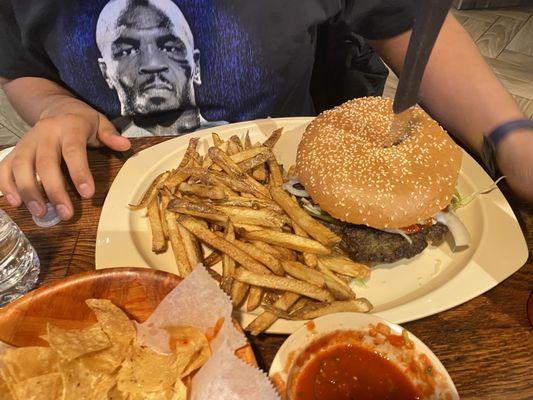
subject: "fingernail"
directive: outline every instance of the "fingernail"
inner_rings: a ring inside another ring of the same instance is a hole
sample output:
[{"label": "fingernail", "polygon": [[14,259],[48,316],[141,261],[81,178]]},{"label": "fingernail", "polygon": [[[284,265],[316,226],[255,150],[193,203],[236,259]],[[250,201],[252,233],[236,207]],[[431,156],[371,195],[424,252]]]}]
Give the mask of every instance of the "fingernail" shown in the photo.
[{"label": "fingernail", "polygon": [[66,219],[70,218],[71,214],[70,209],[66,206],[62,204],[60,204],[56,206],[56,210],[61,219]]},{"label": "fingernail", "polygon": [[31,214],[34,215],[38,216],[42,214],[44,212],[44,208],[36,201],[33,200],[28,203],[28,208]]},{"label": "fingernail", "polygon": [[6,194],[6,199],[9,203],[11,206],[16,207],[18,206],[18,202],[16,198],[12,195],[10,194]]},{"label": "fingernail", "polygon": [[84,197],[90,197],[93,193],[92,189],[89,184],[85,183],[83,183],[78,186],[78,190],[81,196]]}]

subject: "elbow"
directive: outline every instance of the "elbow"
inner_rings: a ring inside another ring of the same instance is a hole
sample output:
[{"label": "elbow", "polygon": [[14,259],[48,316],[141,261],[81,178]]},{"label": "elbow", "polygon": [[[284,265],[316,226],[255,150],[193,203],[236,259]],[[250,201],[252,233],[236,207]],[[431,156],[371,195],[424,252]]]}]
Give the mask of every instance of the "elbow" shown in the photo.
[{"label": "elbow", "polygon": [[12,79],[8,79],[0,76],[0,88],[3,89],[6,84],[12,81],[10,80]]}]

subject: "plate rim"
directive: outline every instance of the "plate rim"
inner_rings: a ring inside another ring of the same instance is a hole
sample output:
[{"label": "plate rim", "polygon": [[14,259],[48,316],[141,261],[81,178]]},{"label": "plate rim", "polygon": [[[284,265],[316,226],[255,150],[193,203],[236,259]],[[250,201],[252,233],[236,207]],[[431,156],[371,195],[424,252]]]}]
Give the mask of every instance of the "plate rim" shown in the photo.
[{"label": "plate rim", "polygon": [[[483,251],[483,235],[480,241],[479,247],[475,248],[470,259],[461,270],[442,285],[415,299],[394,307],[381,311],[372,314],[398,324],[420,319],[445,311],[467,302],[491,289],[509,277],[523,267],[528,258],[528,249],[524,236],[514,212],[498,187],[490,193],[490,197],[483,197],[481,202],[482,212],[485,220],[484,204],[490,201],[509,216],[509,226],[514,236],[513,241],[520,241],[516,245],[517,250],[512,255],[512,263],[508,263],[502,274],[497,279],[486,273],[482,276],[478,275],[482,267],[471,265],[476,256]],[[95,249],[95,269],[101,269],[121,266],[119,260],[108,260],[104,255],[107,250],[104,223],[110,210],[118,212],[120,208],[113,208],[112,199],[121,188],[131,186],[125,178],[128,170],[133,170],[137,163],[143,164],[149,161],[151,154],[167,147],[171,148],[175,145],[192,137],[206,138],[214,130],[210,128],[173,138],[144,149],[128,159],[115,177],[107,194],[101,211],[98,225]],[[291,128],[308,123],[315,117],[285,117],[281,118],[270,118],[247,121],[224,125],[216,128],[218,132],[222,133],[227,130],[235,130],[252,125],[261,128],[263,124],[273,125],[277,127],[287,125]],[[463,164],[467,163],[478,180],[477,185],[486,187],[493,183],[492,179],[470,155],[463,150]],[[303,325],[306,321],[278,321],[264,332],[275,334],[290,334]],[[254,317],[250,314],[237,312],[240,322],[249,323]],[[459,280],[469,279],[468,290],[458,287]],[[121,209],[126,216],[129,212],[126,206]],[[436,305],[433,299],[445,299]],[[496,234],[494,229],[488,232],[492,235]],[[146,262],[139,260],[141,268]],[[422,308],[417,303],[425,303]],[[453,293],[452,300],[447,297]]]}]

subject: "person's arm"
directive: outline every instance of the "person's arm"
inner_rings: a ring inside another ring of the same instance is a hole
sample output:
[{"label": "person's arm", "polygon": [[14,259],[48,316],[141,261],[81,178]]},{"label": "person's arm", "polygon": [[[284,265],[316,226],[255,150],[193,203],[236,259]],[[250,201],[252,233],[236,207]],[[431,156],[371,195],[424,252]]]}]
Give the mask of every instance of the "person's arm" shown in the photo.
[{"label": "person's arm", "polygon": [[54,82],[42,78],[26,77],[11,80],[0,77],[0,84],[10,102],[23,119],[33,126],[18,143],[15,148],[0,164],[0,188],[11,205],[18,206],[24,202],[32,214],[42,216],[46,211],[45,202],[35,178],[36,173],[40,176],[42,184],[48,198],[56,207],[61,219],[69,219],[73,214],[73,208],[67,192],[60,165],[63,158],[73,182],[81,196],[87,198],[94,194],[94,182],[88,166],[86,145],[106,145],[112,149],[122,151],[128,149],[130,145],[128,140],[119,136],[115,128],[107,118]]},{"label": "person's arm", "polygon": [[[483,136],[501,124],[509,120],[526,118],[513,99],[495,76],[480,54],[469,35],[453,16],[449,15],[444,24],[431,55],[421,85],[421,98],[424,108],[450,132],[475,151],[480,152]],[[516,192],[533,201],[533,166],[531,162],[533,155],[533,132],[524,129],[509,135],[500,142],[497,151],[497,159],[500,170],[507,178],[509,184]],[[401,71],[411,32],[406,32],[393,38],[371,42],[385,62],[399,75]]]}]

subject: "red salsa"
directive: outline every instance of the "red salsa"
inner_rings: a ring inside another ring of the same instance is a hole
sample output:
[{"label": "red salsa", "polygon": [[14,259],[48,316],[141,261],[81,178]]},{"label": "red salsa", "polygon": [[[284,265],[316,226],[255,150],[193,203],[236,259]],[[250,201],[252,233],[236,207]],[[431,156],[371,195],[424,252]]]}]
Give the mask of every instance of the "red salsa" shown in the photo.
[{"label": "red salsa", "polygon": [[337,344],[326,349],[317,351],[315,355],[310,357],[301,367],[290,386],[290,400],[343,400],[398,399],[405,400],[418,399],[422,397],[415,387],[399,368],[390,361],[374,352],[352,343]]}]

